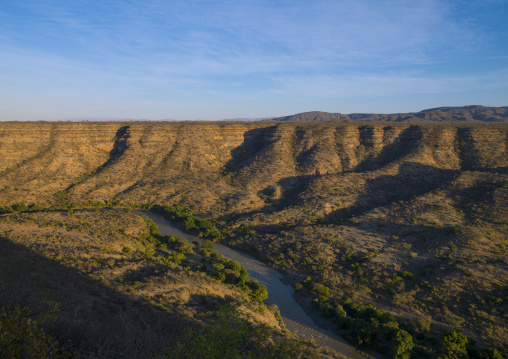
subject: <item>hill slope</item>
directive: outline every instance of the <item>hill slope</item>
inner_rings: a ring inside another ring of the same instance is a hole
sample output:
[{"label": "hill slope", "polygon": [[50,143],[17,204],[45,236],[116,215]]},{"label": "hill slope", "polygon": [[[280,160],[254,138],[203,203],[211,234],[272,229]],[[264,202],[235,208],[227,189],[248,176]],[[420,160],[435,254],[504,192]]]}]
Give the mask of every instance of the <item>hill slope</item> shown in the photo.
[{"label": "hill slope", "polygon": [[442,107],[433,109],[429,109],[414,113],[384,114],[369,114],[355,113],[351,114],[331,113],[315,111],[302,113],[273,119],[273,121],[290,122],[407,122],[414,123],[437,122],[479,123],[485,122],[490,123],[504,123],[508,122],[508,107],[464,106],[466,107]]},{"label": "hill slope", "polygon": [[[284,354],[297,357],[313,357],[319,353],[284,335],[273,311],[252,298],[254,293],[249,289],[260,285],[247,279],[247,272],[236,262],[228,260],[212,249],[210,244],[196,246],[183,240],[158,234],[153,222],[142,217],[122,211],[102,210],[69,210],[0,215],[0,327],[10,333],[0,337],[0,357],[73,358],[173,358],[204,357],[214,348],[230,355],[239,352],[252,357],[277,357]],[[50,351],[33,344],[37,341],[52,343]],[[66,350],[67,354],[61,353],[58,357],[56,350]],[[217,342],[228,349],[217,348]],[[21,309],[17,316],[12,314]]]},{"label": "hill slope", "polygon": [[[483,346],[507,347],[508,277],[507,219],[508,215],[508,128],[507,124],[323,123],[172,123],[127,122],[123,123],[0,123],[0,205],[17,207],[19,202],[29,205],[49,206],[88,202],[136,204],[179,204],[195,210],[199,216],[211,219],[232,234],[224,242],[254,254],[288,274],[287,280],[299,288],[298,296],[303,303],[329,317],[342,333],[358,344],[386,351],[383,343],[392,343],[389,334],[377,335],[376,321],[365,320],[371,304],[393,316],[388,322],[406,330],[415,340],[417,351],[434,357],[447,348],[442,341],[443,331],[453,329],[466,334]],[[361,336],[367,332],[373,335],[367,339]]]}]

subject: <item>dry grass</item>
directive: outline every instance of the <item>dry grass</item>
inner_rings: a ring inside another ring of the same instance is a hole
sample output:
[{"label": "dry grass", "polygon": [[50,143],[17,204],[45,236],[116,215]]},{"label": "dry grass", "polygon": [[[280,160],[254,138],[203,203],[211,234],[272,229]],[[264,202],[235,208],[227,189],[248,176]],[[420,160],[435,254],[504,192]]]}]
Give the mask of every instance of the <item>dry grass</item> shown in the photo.
[{"label": "dry grass", "polygon": [[279,329],[278,321],[270,309],[250,300],[239,290],[221,283],[202,272],[192,272],[193,259],[203,258],[195,254],[188,254],[190,259],[180,265],[166,260],[176,253],[163,247],[155,247],[146,239],[149,234],[145,221],[139,216],[113,211],[83,210],[67,212],[48,212],[13,214],[0,217],[0,286],[0,301],[3,305],[27,307],[37,316],[53,311],[57,318],[48,329],[60,342],[79,352],[81,357],[117,357],[142,358],[163,354],[187,329],[201,327],[204,313],[227,303],[238,303],[240,312],[250,314],[252,322]]},{"label": "dry grass", "polygon": [[[389,311],[400,318],[419,318],[431,322],[431,335],[438,336],[442,328],[456,328],[486,345],[506,346],[508,339],[507,231],[508,207],[508,160],[506,142],[508,131],[506,124],[479,125],[465,124],[345,124],[335,123],[319,124],[267,123],[213,123],[1,124],[2,146],[0,150],[0,204],[5,206],[20,202],[48,206],[59,203],[97,201],[169,205],[180,203],[233,232],[227,242],[249,251],[292,275],[293,284],[310,275],[313,281],[326,284],[331,289],[330,302],[335,303],[348,296]],[[180,303],[190,303],[204,295],[201,286],[210,290],[207,300],[241,295],[232,290],[208,288],[207,279],[176,268],[172,271],[174,291],[160,298],[159,276],[147,275],[154,259],[146,259],[146,249],[137,249],[135,239],[141,228],[134,220],[107,218],[87,212],[89,229],[75,217],[57,214],[35,220],[14,215],[1,220],[5,236],[48,258],[55,259],[85,276],[90,275],[139,302],[145,297],[157,307],[173,308],[175,315],[195,309]],[[128,285],[118,280],[126,278],[133,282]]]}]

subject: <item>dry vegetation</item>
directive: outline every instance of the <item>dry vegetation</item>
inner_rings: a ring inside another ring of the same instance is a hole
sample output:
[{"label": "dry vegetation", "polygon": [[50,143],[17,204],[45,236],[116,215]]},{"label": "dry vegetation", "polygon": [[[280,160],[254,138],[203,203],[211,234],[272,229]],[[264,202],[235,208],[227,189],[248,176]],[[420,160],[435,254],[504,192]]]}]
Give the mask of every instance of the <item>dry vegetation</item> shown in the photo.
[{"label": "dry vegetation", "polygon": [[[286,339],[272,308],[265,307],[254,295],[244,269],[210,249],[210,244],[197,246],[176,238],[158,235],[153,223],[133,214],[109,210],[71,210],[54,212],[16,213],[0,217],[0,304],[11,311],[10,315],[0,316],[2,326],[7,326],[17,308],[22,310],[12,327],[18,328],[25,318],[34,318],[41,328],[20,330],[21,338],[37,329],[53,340],[41,339],[41,343],[56,347],[46,352],[26,344],[28,352],[17,353],[15,344],[20,338],[0,338],[0,353],[7,357],[52,357],[57,351],[62,357],[103,358],[152,358],[159,356],[186,358],[188,354],[181,351],[189,346],[189,337],[207,323],[200,336],[206,338],[202,345],[214,343],[221,336],[230,336],[223,339],[223,345],[234,347],[231,343],[240,332],[243,337],[236,338],[244,348],[244,355],[265,356],[291,354],[313,356],[319,353],[292,339]],[[243,285],[226,285],[227,278],[217,279],[219,272],[243,279]],[[221,320],[230,323],[229,327],[217,327]],[[197,347],[194,354],[198,356],[203,348]]]},{"label": "dry vegetation", "polygon": [[[414,344],[411,357],[443,357],[498,358],[508,351],[508,292],[507,253],[508,183],[507,126],[503,124],[277,124],[267,123],[153,123],[97,124],[75,123],[22,125],[14,123],[1,125],[0,170],[0,205],[70,206],[83,203],[184,205],[228,232],[226,243],[249,251],[286,273],[297,289],[300,300],[312,310],[321,313],[357,345],[373,347],[396,356],[393,347],[385,347],[395,334],[403,331],[410,334]],[[56,255],[62,245],[82,259],[81,246],[92,259],[81,264],[77,260],[72,267],[96,280],[114,283],[116,292],[147,297],[149,304],[177,315],[196,317],[199,310],[177,304],[195,301],[209,279],[193,273],[194,288],[185,280],[191,273],[182,269],[173,275],[175,291],[170,300],[157,297],[156,276],[139,286],[134,278],[127,284],[114,280],[121,272],[125,280],[151,266],[125,260],[115,264],[115,270],[102,267],[102,258],[111,267],[115,252],[121,258],[137,258],[132,254],[124,253],[121,246],[127,246],[135,253],[139,252],[129,240],[130,227],[124,225],[125,233],[115,232],[117,243],[110,254],[94,246],[94,237],[66,243],[66,236],[54,233],[52,249],[32,248]],[[16,224],[11,218],[5,237],[19,238],[29,223]],[[467,346],[456,332],[469,337]],[[499,348],[484,353],[476,348]],[[230,288],[229,296],[241,295]],[[379,311],[367,309],[370,303]]]}]

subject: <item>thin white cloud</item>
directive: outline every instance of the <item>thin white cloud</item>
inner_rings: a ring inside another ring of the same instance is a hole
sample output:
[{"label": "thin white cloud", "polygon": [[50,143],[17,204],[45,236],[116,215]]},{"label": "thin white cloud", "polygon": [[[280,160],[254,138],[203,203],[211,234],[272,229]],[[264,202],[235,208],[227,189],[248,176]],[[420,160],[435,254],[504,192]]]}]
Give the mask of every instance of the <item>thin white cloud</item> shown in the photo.
[{"label": "thin white cloud", "polygon": [[484,72],[467,76],[444,75],[440,76],[426,76],[408,73],[404,74],[374,74],[330,75],[320,75],[294,78],[286,77],[277,78],[278,89],[276,91],[281,95],[290,95],[317,98],[321,97],[330,98],[377,97],[413,94],[436,94],[459,93],[475,90],[480,91],[499,89],[506,91],[508,82],[508,68],[490,72]]},{"label": "thin white cloud", "polygon": [[[242,67],[245,73],[259,72],[259,67],[270,65],[269,70],[278,71],[295,67],[297,71],[314,71],[318,68],[328,69],[339,66],[383,66],[397,64],[419,64],[436,60],[436,54],[442,47],[460,43],[460,39],[474,32],[446,20],[450,8],[445,2],[433,0],[416,1],[394,0],[379,2],[358,0],[354,1],[316,1],[311,4],[301,1],[283,2],[283,6],[277,6],[277,2],[239,2],[227,1],[215,3],[205,1],[174,4],[160,1],[143,2],[131,1],[124,6],[102,5],[88,13],[76,5],[34,5],[43,17],[40,24],[48,36],[75,43],[77,55],[96,60],[96,65],[113,70],[112,63],[122,70],[132,67],[138,69],[164,66],[156,59],[163,59],[180,71],[186,65],[195,69],[203,65],[203,72],[215,71],[219,74],[228,70]],[[245,66],[235,66],[242,62]]]}]

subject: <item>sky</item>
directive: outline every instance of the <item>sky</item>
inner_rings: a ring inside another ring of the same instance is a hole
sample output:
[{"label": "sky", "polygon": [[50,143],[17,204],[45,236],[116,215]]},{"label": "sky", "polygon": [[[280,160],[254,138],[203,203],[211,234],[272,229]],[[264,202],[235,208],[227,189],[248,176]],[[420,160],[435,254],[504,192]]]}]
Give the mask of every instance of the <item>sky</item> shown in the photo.
[{"label": "sky", "polygon": [[277,117],[309,111],[352,113],[386,113],[415,112],[434,107],[471,105],[508,106],[508,0],[210,0],[1,0],[0,5],[0,120],[57,120],[102,118],[135,119],[210,120]]}]

